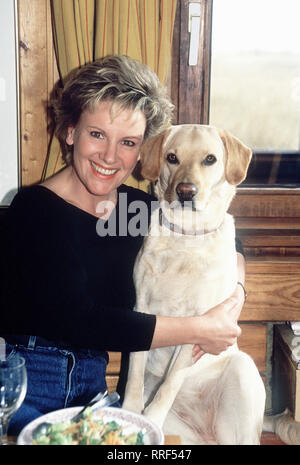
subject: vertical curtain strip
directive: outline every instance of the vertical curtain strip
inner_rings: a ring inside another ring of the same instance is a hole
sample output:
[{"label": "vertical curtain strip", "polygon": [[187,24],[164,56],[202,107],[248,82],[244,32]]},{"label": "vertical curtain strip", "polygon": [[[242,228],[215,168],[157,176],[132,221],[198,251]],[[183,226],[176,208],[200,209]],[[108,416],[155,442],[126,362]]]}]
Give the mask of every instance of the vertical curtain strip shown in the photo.
[{"label": "vertical curtain strip", "polygon": [[172,45],[173,31],[176,12],[176,0],[167,1],[169,0],[161,0],[160,5],[160,19],[159,32],[158,47],[157,45],[158,52],[157,73],[161,81],[165,82],[168,76],[168,73],[171,60]]},{"label": "vertical curtain strip", "polygon": [[94,0],[77,0],[74,2],[75,20],[77,35],[77,40],[79,55],[80,63],[87,63],[93,61],[93,51],[94,29],[94,15],[95,5]]},{"label": "vertical curtain strip", "polygon": [[[52,0],[52,7],[54,45],[57,58],[58,70],[63,84],[71,71],[93,60],[94,46],[94,26],[95,4],[95,0]],[[48,151],[48,155],[42,178],[42,180],[56,173],[65,166],[62,155],[60,144],[56,137],[53,136]]]},{"label": "vertical curtain strip", "polygon": [[165,82],[168,74],[171,57],[171,50],[177,0],[96,0],[96,20],[95,59],[110,54],[126,54],[150,66],[158,75],[161,81]]},{"label": "vertical curtain strip", "polygon": [[[85,64],[108,54],[125,54],[146,64],[155,71],[162,82],[166,81],[170,65],[172,40],[177,0],[51,0],[53,20],[54,43],[59,71],[63,84],[71,71]],[[61,169],[64,165],[58,141],[53,136],[46,165],[44,170],[43,179],[47,178]],[[131,177],[127,184],[147,190],[148,181],[141,182]]]},{"label": "vertical curtain strip", "polygon": [[123,54],[128,55],[137,60],[142,61],[142,57],[140,41],[140,30],[138,8],[139,10],[139,0],[97,0],[97,5],[96,22],[99,26],[96,31],[95,48],[95,59],[110,54]]},{"label": "vertical curtain strip", "polygon": [[[158,69],[158,51],[157,46],[159,38],[159,3],[161,3],[157,0],[153,0],[152,2],[147,2],[147,0],[143,0],[141,3],[141,14],[142,36],[143,58],[144,62],[149,66],[157,73]],[[149,21],[148,18],[152,18],[152,21]],[[159,76],[160,80],[162,78]]]},{"label": "vertical curtain strip", "polygon": [[81,66],[93,60],[94,46],[94,26],[95,0],[52,0],[53,27],[55,40],[54,42],[59,71],[63,82],[72,70]]}]

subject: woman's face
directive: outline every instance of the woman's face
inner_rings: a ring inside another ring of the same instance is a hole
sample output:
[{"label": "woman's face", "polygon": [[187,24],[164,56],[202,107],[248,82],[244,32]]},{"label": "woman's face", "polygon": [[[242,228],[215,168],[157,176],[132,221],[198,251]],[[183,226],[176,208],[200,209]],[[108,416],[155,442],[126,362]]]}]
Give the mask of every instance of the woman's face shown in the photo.
[{"label": "woman's face", "polygon": [[77,176],[81,183],[89,193],[97,196],[104,200],[108,199],[128,177],[136,165],[146,126],[146,120],[144,114],[140,111],[125,110],[117,111],[113,119],[111,113],[111,101],[105,101],[100,103],[94,111],[85,110],[82,114],[78,123],[75,127],[68,127],[67,144],[73,145],[73,167]]}]

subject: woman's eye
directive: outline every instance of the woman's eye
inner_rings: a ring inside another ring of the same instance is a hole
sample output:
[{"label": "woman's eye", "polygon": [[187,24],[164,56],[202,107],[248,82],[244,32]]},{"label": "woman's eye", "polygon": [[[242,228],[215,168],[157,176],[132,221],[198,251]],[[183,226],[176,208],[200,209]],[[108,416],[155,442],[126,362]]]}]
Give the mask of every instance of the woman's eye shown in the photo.
[{"label": "woman's eye", "polygon": [[166,158],[167,158],[167,161],[171,164],[179,164],[179,161],[176,155],[176,154],[173,153],[169,153]]},{"label": "woman's eye", "polygon": [[123,145],[125,145],[129,147],[134,147],[135,145],[135,143],[133,141],[129,140],[124,140],[123,143]]},{"label": "woman's eye", "polygon": [[92,137],[100,139],[101,138],[103,138],[103,134],[101,132],[97,131],[91,131],[90,134]]},{"label": "woman's eye", "polygon": [[217,159],[214,155],[210,154],[208,155],[207,155],[205,159],[202,162],[202,164],[206,165],[210,165],[214,164],[217,160]]}]

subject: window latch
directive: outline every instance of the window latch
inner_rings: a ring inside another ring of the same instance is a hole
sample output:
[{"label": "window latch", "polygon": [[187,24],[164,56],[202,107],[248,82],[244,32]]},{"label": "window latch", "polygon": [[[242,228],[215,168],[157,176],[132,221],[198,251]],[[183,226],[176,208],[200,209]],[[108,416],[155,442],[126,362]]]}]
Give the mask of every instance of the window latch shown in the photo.
[{"label": "window latch", "polygon": [[189,5],[189,22],[188,29],[190,34],[189,55],[189,66],[196,66],[198,62],[198,56],[200,36],[200,15],[201,7],[200,3],[191,2]]}]

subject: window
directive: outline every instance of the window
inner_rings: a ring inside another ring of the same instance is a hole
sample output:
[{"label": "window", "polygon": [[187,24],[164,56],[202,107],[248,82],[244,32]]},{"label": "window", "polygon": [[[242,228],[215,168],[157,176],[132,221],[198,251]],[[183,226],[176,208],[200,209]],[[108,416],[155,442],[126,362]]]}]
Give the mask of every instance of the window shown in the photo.
[{"label": "window", "polygon": [[252,148],[254,155],[243,187],[300,187],[300,30],[299,26],[300,4],[299,0],[213,0],[211,57],[210,104],[210,124],[227,129]]}]

